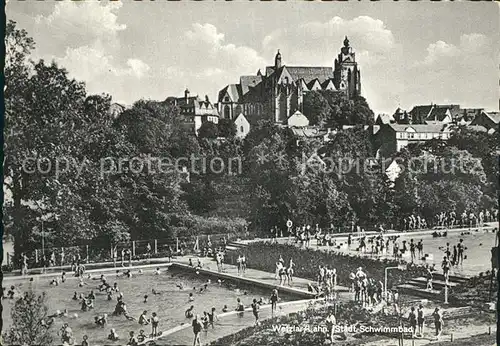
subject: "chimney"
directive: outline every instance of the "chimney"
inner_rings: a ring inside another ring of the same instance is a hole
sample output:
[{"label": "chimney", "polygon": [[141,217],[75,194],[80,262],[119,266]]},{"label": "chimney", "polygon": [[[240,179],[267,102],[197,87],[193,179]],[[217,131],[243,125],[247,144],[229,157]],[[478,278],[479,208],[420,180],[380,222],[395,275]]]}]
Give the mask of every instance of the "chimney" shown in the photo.
[{"label": "chimney", "polygon": [[187,103],[187,101],[190,95],[189,89],[188,91],[187,87],[184,93],[185,99]]},{"label": "chimney", "polygon": [[205,95],[205,101],[207,104],[210,103],[208,95]]}]

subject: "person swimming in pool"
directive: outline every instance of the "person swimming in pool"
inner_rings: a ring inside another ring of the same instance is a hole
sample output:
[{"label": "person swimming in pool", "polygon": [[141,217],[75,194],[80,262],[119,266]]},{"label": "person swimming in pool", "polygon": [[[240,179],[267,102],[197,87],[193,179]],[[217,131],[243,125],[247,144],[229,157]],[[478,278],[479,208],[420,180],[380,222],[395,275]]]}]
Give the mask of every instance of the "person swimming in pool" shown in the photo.
[{"label": "person swimming in pool", "polygon": [[185,317],[188,318],[192,318],[194,315],[194,307],[192,304],[185,312]]},{"label": "person swimming in pool", "polygon": [[138,322],[141,325],[148,325],[150,323],[150,319],[147,318],[147,315],[148,311],[146,310],[145,309],[139,317]]},{"label": "person swimming in pool", "polygon": [[115,341],[119,340],[119,337],[114,328],[113,327],[110,331],[110,333],[107,338],[108,340]]}]

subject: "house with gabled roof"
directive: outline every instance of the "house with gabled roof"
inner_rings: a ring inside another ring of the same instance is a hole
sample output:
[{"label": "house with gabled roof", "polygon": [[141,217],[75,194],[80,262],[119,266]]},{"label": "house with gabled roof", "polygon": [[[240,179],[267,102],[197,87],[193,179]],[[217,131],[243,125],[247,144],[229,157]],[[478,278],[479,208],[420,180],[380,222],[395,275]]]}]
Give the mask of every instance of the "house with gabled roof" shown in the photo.
[{"label": "house with gabled roof", "polygon": [[486,111],[482,111],[470,124],[472,126],[483,126],[488,132],[497,131],[498,131],[500,122],[500,112],[495,112],[491,111],[487,112]]},{"label": "house with gabled roof", "polygon": [[242,113],[240,113],[236,118],[234,121],[236,132],[235,136],[242,139],[246,137],[250,131],[251,127],[250,123],[248,121]]},{"label": "house with gabled roof", "polygon": [[374,136],[373,141],[374,148],[376,151],[376,157],[389,157],[409,145],[419,143],[423,143],[433,139],[437,139],[446,141],[450,138],[452,131],[452,126],[448,124],[385,124],[380,126],[380,128]]},{"label": "house with gabled roof", "polygon": [[184,127],[194,131],[195,135],[203,123],[207,121],[218,124],[219,116],[217,109],[209,100],[207,95],[203,101],[198,95],[192,96],[187,88],[184,93],[184,97],[169,97],[164,101],[179,108],[180,114]]},{"label": "house with gabled roof", "polygon": [[259,69],[255,75],[247,75],[241,76],[238,84],[229,84],[219,91],[217,106],[221,118],[235,119],[241,112],[250,123],[262,119],[268,119],[280,124],[286,124],[287,121],[297,110],[303,112],[303,100],[306,93],[312,91],[322,91],[326,90],[344,93],[350,98],[361,94],[361,86],[360,71],[355,58],[355,54],[346,36],[340,53],[332,66],[290,66],[282,63],[282,54],[278,51],[275,57],[274,65],[265,67],[263,74]]},{"label": "house with gabled roof", "polygon": [[457,104],[442,105],[432,104],[430,105],[419,105],[414,107],[409,113],[407,117],[401,114],[399,107],[395,114],[396,122],[402,124],[410,123],[413,124],[441,124],[452,123],[462,125],[469,125],[473,119],[481,113],[484,110],[480,108],[462,108]]},{"label": "house with gabled roof", "polygon": [[307,117],[299,111],[297,110],[294,114],[289,117],[287,123],[288,126],[297,127],[305,127],[309,126],[309,121]]}]

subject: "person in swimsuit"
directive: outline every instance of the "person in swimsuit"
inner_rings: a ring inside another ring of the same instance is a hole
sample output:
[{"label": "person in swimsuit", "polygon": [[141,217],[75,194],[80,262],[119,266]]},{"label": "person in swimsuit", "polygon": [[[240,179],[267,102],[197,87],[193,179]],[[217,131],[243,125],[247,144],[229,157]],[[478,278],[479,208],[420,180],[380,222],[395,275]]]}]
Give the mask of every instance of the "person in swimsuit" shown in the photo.
[{"label": "person in swimsuit", "polygon": [[424,326],[425,318],[422,304],[420,304],[418,309],[417,312],[417,319],[418,335],[421,337],[423,337],[424,331]]},{"label": "person in swimsuit", "polygon": [[275,311],[277,307],[277,303],[279,299],[278,294],[278,293],[277,289],[273,289],[270,299],[271,303],[271,306],[272,316],[274,316],[274,311]]},{"label": "person in swimsuit", "polygon": [[435,310],[432,315],[434,319],[435,329],[435,336],[439,338],[442,332],[443,322],[443,317],[439,307],[436,307]]},{"label": "person in swimsuit", "polygon": [[253,314],[255,318],[255,324],[256,326],[260,324],[259,319],[259,305],[257,301],[257,299],[253,299],[253,303],[251,305]]},{"label": "person in swimsuit", "polygon": [[200,319],[199,315],[196,315],[192,322],[192,325],[194,337],[193,346],[196,346],[197,343],[200,346],[201,346],[201,343],[200,336],[203,326],[200,320]]},{"label": "person in swimsuit", "polygon": [[154,337],[159,336],[158,327],[159,323],[159,319],[155,311],[154,313],[153,311],[152,315],[151,320],[150,318],[152,329],[152,336]]},{"label": "person in swimsuit", "polygon": [[218,318],[216,314],[215,313],[216,310],[215,307],[212,307],[211,312],[207,313],[209,321],[209,323],[212,327],[213,330],[214,328],[214,323],[217,319],[218,322]]},{"label": "person in swimsuit", "polygon": [[448,283],[449,272],[450,268],[450,263],[447,256],[444,256],[443,259],[441,266],[443,270],[443,274],[445,279],[445,282]]},{"label": "person in swimsuit", "polygon": [[411,310],[409,314],[408,319],[410,326],[412,330],[412,338],[414,338],[416,337],[417,325],[417,316],[415,312],[415,307],[411,307]]},{"label": "person in swimsuit", "polygon": [[110,331],[110,333],[107,338],[108,340],[115,341],[119,340],[119,337],[114,328],[113,327]]},{"label": "person in swimsuit", "polygon": [[411,262],[413,263],[415,259],[416,255],[416,247],[413,239],[411,239],[410,242],[409,248],[410,246]]},{"label": "person in swimsuit", "polygon": [[147,325],[151,322],[150,321],[147,317],[148,310],[144,310],[142,314],[139,316],[138,323],[141,325]]},{"label": "person in swimsuit", "polygon": [[240,299],[241,298],[237,298],[237,305],[235,311],[242,312],[244,311],[244,306]]},{"label": "person in swimsuit", "polygon": [[194,307],[192,304],[185,312],[185,317],[188,318],[192,318],[194,314]]},{"label": "person in swimsuit", "polygon": [[127,346],[138,346],[138,341],[135,335],[134,331],[130,331],[129,334],[129,340],[127,344]]}]

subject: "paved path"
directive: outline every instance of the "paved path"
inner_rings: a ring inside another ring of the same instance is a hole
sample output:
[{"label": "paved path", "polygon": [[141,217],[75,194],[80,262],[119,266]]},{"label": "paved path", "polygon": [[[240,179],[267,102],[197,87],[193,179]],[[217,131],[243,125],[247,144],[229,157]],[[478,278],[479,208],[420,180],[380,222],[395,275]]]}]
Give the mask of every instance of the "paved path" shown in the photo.
[{"label": "paved path", "polygon": [[[435,232],[441,232],[446,231],[449,233],[469,231],[473,229],[477,229],[478,227],[461,227],[457,228],[448,228],[424,229],[405,231],[400,231],[390,230],[383,234],[385,237],[390,236],[400,236],[409,237],[413,235],[422,235],[431,234]],[[357,232],[352,233],[351,232],[347,233],[333,233],[332,237],[338,240],[347,240],[349,234],[352,234],[352,239],[357,239],[361,237]],[[244,244],[261,241],[270,241],[272,238],[253,238],[255,239],[243,240],[237,240],[236,242]],[[498,223],[494,222],[489,222],[478,228],[486,230],[490,230],[498,227]],[[287,237],[278,237],[277,239],[279,243],[285,243],[290,239]],[[368,231],[363,234],[367,236],[372,236],[380,233],[378,232],[372,231]],[[316,244],[314,239],[313,241],[312,239],[311,244]]]}]

